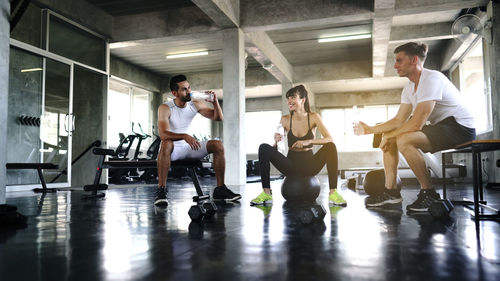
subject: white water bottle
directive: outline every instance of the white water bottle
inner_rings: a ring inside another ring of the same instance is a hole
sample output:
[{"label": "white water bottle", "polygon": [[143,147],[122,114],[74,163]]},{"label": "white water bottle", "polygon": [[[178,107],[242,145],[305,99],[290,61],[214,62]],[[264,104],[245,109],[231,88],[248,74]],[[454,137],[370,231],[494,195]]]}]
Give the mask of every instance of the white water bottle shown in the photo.
[{"label": "white water bottle", "polygon": [[352,114],[352,121],[353,125],[359,123],[360,121],[360,112],[357,106],[355,104],[352,109],[353,109]]},{"label": "white water bottle", "polygon": [[285,136],[285,132],[284,128],[281,123],[277,126],[276,134],[279,134],[281,139],[278,143],[277,141],[277,147],[278,151],[283,152],[284,152],[285,148],[284,138]]},{"label": "white water bottle", "polygon": [[190,94],[191,99],[202,100],[204,100],[208,102],[213,102],[214,100],[214,95],[211,93],[202,92],[198,91],[191,91]]}]

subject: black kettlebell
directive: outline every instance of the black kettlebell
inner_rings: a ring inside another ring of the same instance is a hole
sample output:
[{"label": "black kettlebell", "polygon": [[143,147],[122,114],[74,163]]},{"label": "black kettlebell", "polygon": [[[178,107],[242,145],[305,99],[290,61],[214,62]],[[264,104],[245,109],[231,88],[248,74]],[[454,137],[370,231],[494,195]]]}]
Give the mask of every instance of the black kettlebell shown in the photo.
[{"label": "black kettlebell", "polygon": [[[385,174],[384,169],[378,169],[374,170],[367,172],[363,181],[363,187],[366,194],[371,195],[369,196],[376,195],[382,193],[385,189]],[[400,190],[402,187],[402,183],[401,179],[398,175],[397,178],[397,188]]]},{"label": "black kettlebell", "polygon": [[444,199],[442,200],[438,200],[434,202],[429,206],[428,211],[434,218],[447,218],[453,209],[454,207],[452,203],[449,199]]}]

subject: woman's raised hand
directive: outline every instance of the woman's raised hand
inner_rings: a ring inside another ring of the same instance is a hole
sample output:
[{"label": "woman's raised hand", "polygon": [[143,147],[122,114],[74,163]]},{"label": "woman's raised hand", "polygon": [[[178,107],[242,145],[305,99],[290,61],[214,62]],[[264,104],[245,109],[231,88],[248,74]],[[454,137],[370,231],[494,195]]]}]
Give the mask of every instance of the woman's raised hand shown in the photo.
[{"label": "woman's raised hand", "polygon": [[277,131],[274,135],[275,144],[276,143],[277,143],[281,141],[283,136],[279,133]]}]

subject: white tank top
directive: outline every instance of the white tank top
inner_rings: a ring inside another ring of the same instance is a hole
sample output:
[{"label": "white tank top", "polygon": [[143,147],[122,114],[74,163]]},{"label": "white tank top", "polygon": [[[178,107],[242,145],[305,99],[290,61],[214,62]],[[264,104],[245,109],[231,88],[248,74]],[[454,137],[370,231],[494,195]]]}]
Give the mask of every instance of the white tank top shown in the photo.
[{"label": "white tank top", "polygon": [[[185,107],[181,108],[175,105],[174,100],[166,102],[170,109],[170,117],[169,121],[170,125],[170,131],[181,134],[187,134],[191,135],[191,122],[198,112],[198,110],[192,102],[187,102]],[[182,141],[175,141],[174,145],[187,144],[185,141],[181,140]]]}]

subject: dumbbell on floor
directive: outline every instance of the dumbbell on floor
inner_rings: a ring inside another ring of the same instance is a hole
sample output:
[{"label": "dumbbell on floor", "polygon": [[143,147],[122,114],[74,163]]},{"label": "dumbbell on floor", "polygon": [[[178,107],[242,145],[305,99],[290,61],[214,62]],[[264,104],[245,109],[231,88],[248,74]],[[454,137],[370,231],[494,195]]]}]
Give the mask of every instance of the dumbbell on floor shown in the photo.
[{"label": "dumbbell on floor", "polygon": [[205,217],[211,217],[215,214],[216,210],[216,207],[211,203],[213,202],[204,202],[199,204],[191,206],[188,212],[188,214],[193,221],[198,221]]},{"label": "dumbbell on floor", "polygon": [[433,217],[438,218],[444,218],[448,217],[450,213],[453,209],[454,207],[450,200],[448,199],[444,199],[442,200],[438,200],[434,202],[429,206],[428,211]]},{"label": "dumbbell on floor", "polygon": [[315,221],[322,221],[326,214],[325,208],[321,205],[313,205],[315,206],[305,207],[300,210],[298,214],[300,222],[304,224],[309,224]]}]

